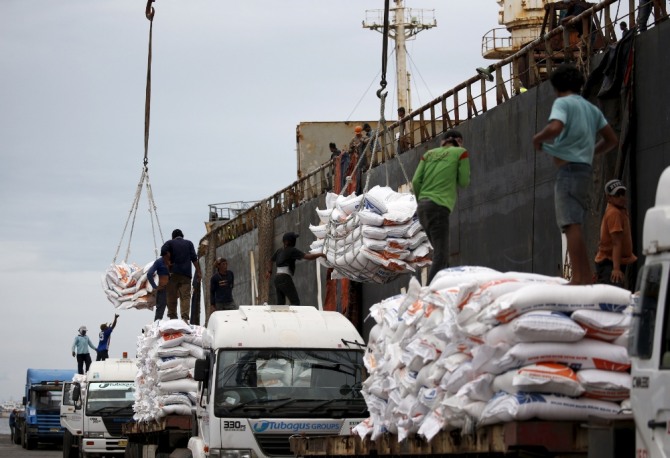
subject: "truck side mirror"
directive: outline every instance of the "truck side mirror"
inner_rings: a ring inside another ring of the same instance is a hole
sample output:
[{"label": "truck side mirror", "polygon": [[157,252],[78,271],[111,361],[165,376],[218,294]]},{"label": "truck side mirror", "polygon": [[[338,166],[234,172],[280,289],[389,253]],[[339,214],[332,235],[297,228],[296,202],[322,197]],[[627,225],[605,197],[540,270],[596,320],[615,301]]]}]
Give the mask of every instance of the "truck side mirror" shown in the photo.
[{"label": "truck side mirror", "polygon": [[209,355],[204,359],[200,359],[196,360],[194,370],[194,380],[201,382],[205,382],[209,379],[210,363]]},{"label": "truck side mirror", "polygon": [[23,395],[22,401],[22,405],[26,406],[27,404],[27,398],[24,396]]},{"label": "truck side mirror", "polygon": [[72,398],[72,400],[76,403],[80,400],[81,396],[81,388],[79,384],[77,383],[75,383],[73,387]]}]

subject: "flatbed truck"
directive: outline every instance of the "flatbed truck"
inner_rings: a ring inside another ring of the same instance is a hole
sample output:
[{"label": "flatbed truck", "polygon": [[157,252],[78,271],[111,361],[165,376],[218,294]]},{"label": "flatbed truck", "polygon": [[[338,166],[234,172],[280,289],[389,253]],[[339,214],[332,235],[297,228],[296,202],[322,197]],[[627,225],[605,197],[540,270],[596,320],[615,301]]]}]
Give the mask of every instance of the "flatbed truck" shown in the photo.
[{"label": "flatbed truck", "polygon": [[204,358],[195,362],[194,377],[199,383],[198,401],[191,415],[169,415],[158,421],[129,423],[123,430],[128,439],[125,458],[160,458],[171,456],[200,458],[215,457],[260,458],[291,455],[289,437],[295,434],[347,436],[351,435],[353,427],[369,415],[361,390],[365,374],[363,359],[365,348],[364,341],[352,323],[339,313],[321,311],[309,306],[264,306],[240,306],[238,310],[213,312],[208,323]]}]

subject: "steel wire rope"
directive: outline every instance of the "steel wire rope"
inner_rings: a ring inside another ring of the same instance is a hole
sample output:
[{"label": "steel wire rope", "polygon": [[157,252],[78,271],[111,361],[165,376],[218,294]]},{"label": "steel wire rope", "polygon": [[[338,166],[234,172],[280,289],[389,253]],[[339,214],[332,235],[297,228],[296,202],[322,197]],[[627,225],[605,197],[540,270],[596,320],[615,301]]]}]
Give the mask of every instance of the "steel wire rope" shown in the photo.
[{"label": "steel wire rope", "polygon": [[378,71],[376,75],[373,78],[369,85],[363,93],[348,116],[345,121],[349,121],[354,113],[360,105],[374,83],[377,77],[380,75],[381,71]]},{"label": "steel wire rope", "polygon": [[[385,126],[384,111],[386,92],[384,91],[387,85],[386,77],[387,65],[389,18],[389,9],[390,0],[385,0],[383,36],[382,57],[382,63],[380,87],[376,94],[380,100],[380,109],[381,113],[374,141],[372,142],[368,141],[357,161],[355,166],[352,171],[351,175],[347,176],[345,180],[346,184],[345,188],[341,192],[344,196],[351,181],[351,177],[357,172],[370,147],[370,143],[373,143],[372,151],[375,151],[378,142],[380,126],[384,126],[384,130],[386,130]],[[335,239],[334,246],[334,258],[335,262],[339,251],[337,245],[337,237],[331,237],[332,218],[329,218],[325,239],[324,247],[327,251],[329,239]],[[362,230],[359,227],[359,233],[352,236],[352,242],[355,243],[358,239],[363,240]],[[370,174],[367,174],[366,181],[363,193],[367,192],[370,178]],[[356,212],[354,216],[354,224],[358,227],[358,216]],[[348,269],[342,269],[335,263],[335,269],[348,271]],[[372,163],[372,156],[367,168],[370,170]],[[346,243],[347,236],[346,232],[343,237]],[[341,223],[345,225],[345,232],[348,221]],[[348,278],[354,277],[349,272]],[[357,281],[364,280],[360,277]],[[337,234],[337,222],[335,231]]]},{"label": "steel wire rope", "polygon": [[[425,87],[427,91],[430,96],[431,100],[434,100],[435,98],[432,93],[423,76],[415,62],[414,62],[412,57],[410,53],[408,52],[407,51],[407,55],[409,58],[412,68],[414,68],[419,76]],[[418,95],[418,86],[415,81],[414,83],[417,90],[417,97]],[[418,104],[422,105],[420,99]]]},{"label": "steel wire rope", "polygon": [[[380,89],[377,90],[376,94],[380,100],[381,106],[383,110],[385,96],[384,91],[387,85],[386,75],[387,71],[388,59],[387,55],[388,51],[389,23],[390,0],[385,0],[383,33],[382,48],[382,61],[381,70]],[[351,177],[357,172],[369,148],[369,142],[367,142],[366,146],[360,156],[359,156],[355,166],[352,170],[351,174],[345,178],[346,187],[342,192],[343,196],[351,181]],[[367,192],[367,187],[369,183],[369,174],[368,174],[363,192]],[[380,122],[383,120],[384,116],[383,111],[382,111]],[[369,168],[371,165],[372,161],[370,161]]]},{"label": "steel wire rope", "polygon": [[155,15],[155,10],[151,4],[156,0],[147,0],[145,11],[145,16],[150,21],[149,34],[145,99],[144,145],[144,156],[141,177],[136,188],[136,192],[115,253],[113,260],[113,264],[115,264],[130,222],[130,228],[124,261],[129,260],[131,243],[137,216],[137,211],[143,187],[146,186],[147,190],[147,195],[154,246],[154,253],[158,254],[156,239],[156,227],[154,224],[154,218],[162,241],[163,238],[155,202],[149,178],[148,167],[148,152],[150,125],[151,81],[152,47],[153,25],[153,19]]}]

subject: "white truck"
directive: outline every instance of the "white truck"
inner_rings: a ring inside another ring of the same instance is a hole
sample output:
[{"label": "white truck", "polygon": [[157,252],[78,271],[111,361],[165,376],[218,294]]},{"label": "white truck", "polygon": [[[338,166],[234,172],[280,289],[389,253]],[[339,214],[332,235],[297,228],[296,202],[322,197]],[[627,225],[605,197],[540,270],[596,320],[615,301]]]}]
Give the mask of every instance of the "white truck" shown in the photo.
[{"label": "white truck", "polygon": [[168,416],[156,423],[131,423],[124,428],[129,440],[126,457],[153,458],[178,453],[182,456],[204,457],[259,458],[274,456],[291,456],[289,437],[296,434],[313,435],[351,435],[352,428],[370,415],[360,391],[366,375],[363,360],[365,348],[364,341],[352,323],[339,313],[320,311],[310,306],[264,306],[240,306],[239,310],[214,312],[209,318],[205,348],[206,358],[196,361],[193,377],[200,382],[197,405],[193,416]]},{"label": "white truck", "polygon": [[124,454],[127,440],[122,434],[122,428],[124,424],[132,421],[135,386],[135,376],[137,372],[137,360],[126,358],[110,358],[104,361],[94,361],[85,377],[85,382],[71,382],[64,384],[61,412],[61,425],[66,429],[63,441],[63,458],[86,457],[119,456]]},{"label": "white truck", "polygon": [[629,350],[632,360],[631,372],[633,379],[631,394],[631,401],[636,427],[636,458],[657,458],[670,456],[670,166],[661,175],[657,189],[655,205],[646,212],[643,231],[643,252],[646,257],[644,266],[638,278],[639,296],[632,323]]}]

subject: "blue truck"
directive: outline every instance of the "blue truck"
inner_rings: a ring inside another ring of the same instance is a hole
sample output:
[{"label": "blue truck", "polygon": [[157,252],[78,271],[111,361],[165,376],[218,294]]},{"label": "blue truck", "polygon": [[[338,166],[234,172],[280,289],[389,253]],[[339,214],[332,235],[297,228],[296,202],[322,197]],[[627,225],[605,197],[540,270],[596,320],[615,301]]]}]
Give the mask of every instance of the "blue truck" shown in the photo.
[{"label": "blue truck", "polygon": [[77,370],[61,369],[27,369],[25,392],[22,403],[25,407],[25,414],[23,418],[17,419],[17,429],[23,448],[30,449],[36,448],[39,443],[50,443],[59,444],[63,442],[64,430],[60,424],[60,410],[62,398],[62,387],[63,383],[72,381]]}]

